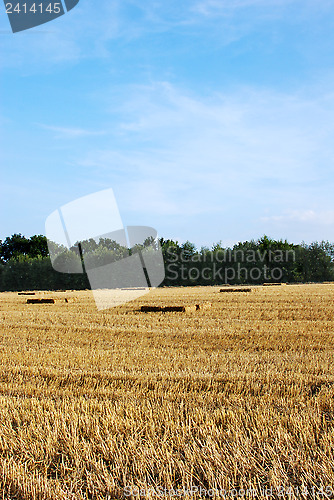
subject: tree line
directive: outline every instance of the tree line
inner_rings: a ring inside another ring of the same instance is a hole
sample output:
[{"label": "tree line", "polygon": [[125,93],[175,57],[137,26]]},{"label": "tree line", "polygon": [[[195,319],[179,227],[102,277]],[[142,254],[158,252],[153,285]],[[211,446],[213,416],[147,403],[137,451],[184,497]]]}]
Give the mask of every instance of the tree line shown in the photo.
[{"label": "tree line", "polygon": [[[221,242],[214,245],[210,248],[204,247],[197,249],[195,245],[188,241],[182,244],[170,239],[158,239],[162,251],[165,270],[165,278],[161,286],[183,286],[237,284],[261,284],[265,282],[284,282],[293,283],[334,281],[334,244],[327,241],[296,244],[290,243],[286,240],[275,240],[265,235],[258,239],[238,243],[230,247],[224,247]],[[90,287],[86,272],[80,272],[83,262],[92,266],[102,266],[126,257],[147,247],[158,246],[158,241],[148,240],[142,245],[129,249],[112,240],[105,238],[98,241],[92,239],[76,244],[69,249],[53,244],[53,263],[51,263],[46,236],[37,235],[27,238],[21,234],[15,234],[0,242],[0,291],[87,289]]]}]

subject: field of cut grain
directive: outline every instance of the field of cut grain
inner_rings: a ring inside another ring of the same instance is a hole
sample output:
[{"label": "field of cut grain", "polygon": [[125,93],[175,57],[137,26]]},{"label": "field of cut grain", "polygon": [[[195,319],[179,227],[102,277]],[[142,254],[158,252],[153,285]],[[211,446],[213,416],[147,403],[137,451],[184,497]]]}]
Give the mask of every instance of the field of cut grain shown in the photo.
[{"label": "field of cut grain", "polygon": [[[320,285],[261,287],[250,293],[219,293],[220,287],[160,289],[131,303],[101,312],[97,311],[90,292],[37,293],[36,298],[56,298],[55,304],[26,304],[27,297],[12,293],[0,293],[0,483],[1,499],[66,500],[140,498],[221,498],[225,497],[270,498],[330,498],[334,482],[334,366],[334,285]],[[141,312],[142,305],[161,306],[198,304],[212,301],[212,308],[188,312]]]}]

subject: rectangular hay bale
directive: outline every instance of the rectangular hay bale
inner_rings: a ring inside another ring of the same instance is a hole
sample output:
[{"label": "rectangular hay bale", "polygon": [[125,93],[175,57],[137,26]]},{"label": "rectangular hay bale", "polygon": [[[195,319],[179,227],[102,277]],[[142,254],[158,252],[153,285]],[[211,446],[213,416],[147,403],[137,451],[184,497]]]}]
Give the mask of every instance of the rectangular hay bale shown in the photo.
[{"label": "rectangular hay bale", "polygon": [[141,312],[162,312],[163,310],[163,308],[159,306],[141,306]]},{"label": "rectangular hay bale", "polygon": [[221,294],[222,292],[229,293],[240,292],[238,293],[247,292],[252,292],[252,288],[230,288],[226,289],[220,289]]},{"label": "rectangular hay bale", "polygon": [[55,299],[50,298],[46,299],[42,298],[44,299],[27,299],[27,304],[55,304]]},{"label": "rectangular hay bale", "polygon": [[33,296],[37,294],[34,292],[18,292],[18,295],[31,296]]},{"label": "rectangular hay bale", "polygon": [[141,306],[141,312],[185,312],[189,313],[192,312],[196,312],[197,308],[197,305],[193,304],[195,305],[190,305],[184,306],[186,305],[178,306],[162,306],[164,307],[156,306]]},{"label": "rectangular hay bale", "polygon": [[180,306],[165,306],[163,309],[164,312],[196,312],[197,308],[198,307],[194,304],[195,305],[190,305],[184,306],[186,305]]}]

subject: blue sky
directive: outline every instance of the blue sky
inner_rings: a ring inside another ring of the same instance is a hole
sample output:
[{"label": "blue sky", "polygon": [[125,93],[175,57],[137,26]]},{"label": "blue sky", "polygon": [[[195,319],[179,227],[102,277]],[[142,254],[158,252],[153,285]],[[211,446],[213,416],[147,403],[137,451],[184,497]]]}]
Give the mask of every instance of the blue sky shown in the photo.
[{"label": "blue sky", "polygon": [[190,0],[183,1],[137,0],[80,0],[80,4],[69,13],[47,24],[25,32],[12,34],[2,3],[0,7],[0,44],[1,91],[0,104],[1,218],[0,239],[17,232],[29,235],[44,233],[45,219],[57,208],[82,196],[112,187],[125,225],[147,225],[155,227],[161,236],[209,246],[221,239],[224,245],[266,234],[295,242],[334,239],[334,5],[328,0]]}]

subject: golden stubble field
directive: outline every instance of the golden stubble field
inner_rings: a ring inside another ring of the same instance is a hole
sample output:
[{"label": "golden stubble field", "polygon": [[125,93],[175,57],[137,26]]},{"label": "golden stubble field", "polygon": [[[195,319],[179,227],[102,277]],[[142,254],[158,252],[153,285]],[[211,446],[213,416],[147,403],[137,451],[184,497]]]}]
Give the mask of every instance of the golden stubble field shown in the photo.
[{"label": "golden stubble field", "polygon": [[[36,295],[60,299],[55,305],[26,305],[26,297],[11,293],[0,293],[0,344],[1,356],[0,379],[0,499],[91,500],[131,498],[225,498],[280,498],[329,498],[334,484],[334,367],[334,284],[297,286],[259,287],[251,293],[220,293],[217,287],[161,289],[126,305],[101,312],[97,312],[91,292],[42,292]],[[163,305],[202,303],[212,301],[212,309],[192,313],[141,313],[142,304]]]}]

